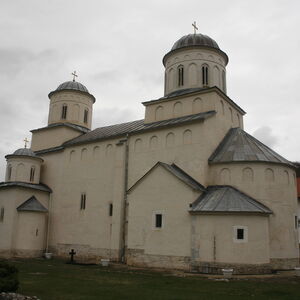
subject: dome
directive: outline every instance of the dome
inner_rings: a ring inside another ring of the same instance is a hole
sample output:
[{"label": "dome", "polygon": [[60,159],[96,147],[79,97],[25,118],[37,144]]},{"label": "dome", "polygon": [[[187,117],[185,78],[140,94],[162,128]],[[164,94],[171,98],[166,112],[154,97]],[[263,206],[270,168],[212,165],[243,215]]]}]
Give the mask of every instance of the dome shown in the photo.
[{"label": "dome", "polygon": [[190,47],[197,46],[207,47],[214,48],[220,50],[220,49],[216,41],[209,37],[209,36],[201,34],[189,34],[182,37],[174,43],[173,47],[172,47],[171,51],[186,47]]},{"label": "dome", "polygon": [[33,157],[37,157],[36,155],[31,149],[27,148],[21,148],[17,150],[12,154],[14,155],[29,156]]},{"label": "dome", "polygon": [[55,93],[60,91],[71,90],[82,92],[87,94],[92,97],[93,101],[95,102],[96,99],[95,98],[92,94],[90,94],[88,90],[84,85],[79,82],[73,81],[66,81],[58,86],[57,89],[49,93],[49,98]]},{"label": "dome", "polygon": [[59,85],[56,91],[65,90],[76,90],[89,93],[88,89],[82,84],[78,82],[74,81],[68,81]]},{"label": "dome", "polygon": [[198,48],[196,47],[204,48],[213,49],[219,52],[225,59],[225,63],[227,64],[228,62],[228,58],[227,54],[220,49],[216,41],[208,36],[203,34],[197,33],[199,34],[189,34],[182,37],[174,43],[174,44],[170,51],[165,55],[163,59],[163,63],[165,64],[166,59],[169,55],[169,54],[174,52],[180,49],[189,48]]}]

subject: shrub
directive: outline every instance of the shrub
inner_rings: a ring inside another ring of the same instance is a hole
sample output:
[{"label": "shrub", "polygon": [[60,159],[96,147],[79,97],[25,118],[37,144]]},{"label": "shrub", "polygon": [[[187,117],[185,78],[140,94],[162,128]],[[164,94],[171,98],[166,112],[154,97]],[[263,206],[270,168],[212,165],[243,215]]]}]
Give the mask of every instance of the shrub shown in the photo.
[{"label": "shrub", "polygon": [[15,292],[18,288],[19,283],[18,280],[18,269],[15,267],[3,261],[0,261],[0,292]]}]

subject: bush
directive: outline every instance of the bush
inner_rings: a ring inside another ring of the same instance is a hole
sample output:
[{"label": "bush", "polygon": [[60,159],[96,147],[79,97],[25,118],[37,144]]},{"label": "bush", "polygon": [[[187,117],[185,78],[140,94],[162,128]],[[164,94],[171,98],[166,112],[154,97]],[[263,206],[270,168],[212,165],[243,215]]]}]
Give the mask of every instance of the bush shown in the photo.
[{"label": "bush", "polygon": [[3,261],[0,261],[0,292],[15,292],[18,288],[19,283],[18,280],[18,269],[15,267]]}]

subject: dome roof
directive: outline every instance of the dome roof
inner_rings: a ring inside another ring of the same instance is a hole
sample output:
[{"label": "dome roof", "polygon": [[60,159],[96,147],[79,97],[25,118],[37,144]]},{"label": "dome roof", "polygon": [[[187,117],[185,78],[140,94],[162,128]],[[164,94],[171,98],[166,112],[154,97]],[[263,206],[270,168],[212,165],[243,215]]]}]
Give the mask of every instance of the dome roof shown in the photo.
[{"label": "dome roof", "polygon": [[12,154],[14,155],[29,156],[33,157],[37,157],[35,153],[29,148],[21,148],[17,150]]},{"label": "dome roof", "polygon": [[76,90],[89,93],[88,89],[82,84],[78,82],[74,81],[68,81],[59,85],[56,91],[63,90],[67,90],[65,89],[72,90]]},{"label": "dome roof", "polygon": [[213,49],[219,52],[225,59],[225,63],[227,64],[228,62],[228,58],[227,54],[220,49],[216,41],[208,36],[203,34],[197,33],[199,34],[189,34],[182,37],[180,39],[176,41],[170,51],[165,55],[163,59],[163,63],[165,64],[165,61],[169,54],[174,52],[180,49],[187,48],[194,48],[196,47]]},{"label": "dome roof", "polygon": [[58,86],[57,89],[49,93],[49,98],[55,93],[60,91],[67,90],[72,90],[82,92],[87,94],[92,97],[94,102],[95,102],[96,99],[95,98],[92,94],[90,94],[88,90],[84,85],[79,82],[73,81],[66,81]]},{"label": "dome roof", "polygon": [[220,50],[220,49],[216,41],[209,37],[210,36],[205,35],[198,33],[200,34],[189,34],[182,37],[174,43],[173,47],[172,47],[171,51],[179,49],[184,47],[201,46],[213,48]]}]

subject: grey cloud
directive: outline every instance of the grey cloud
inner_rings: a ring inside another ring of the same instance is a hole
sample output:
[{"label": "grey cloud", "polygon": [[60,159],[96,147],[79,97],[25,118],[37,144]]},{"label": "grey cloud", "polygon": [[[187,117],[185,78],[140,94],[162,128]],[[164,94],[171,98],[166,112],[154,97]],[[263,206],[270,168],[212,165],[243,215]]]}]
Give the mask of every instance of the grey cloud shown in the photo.
[{"label": "grey cloud", "polygon": [[272,129],[268,126],[262,126],[253,132],[253,136],[271,148],[275,146],[278,142],[278,138],[272,133]]}]

